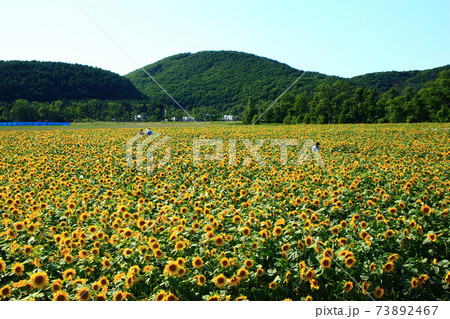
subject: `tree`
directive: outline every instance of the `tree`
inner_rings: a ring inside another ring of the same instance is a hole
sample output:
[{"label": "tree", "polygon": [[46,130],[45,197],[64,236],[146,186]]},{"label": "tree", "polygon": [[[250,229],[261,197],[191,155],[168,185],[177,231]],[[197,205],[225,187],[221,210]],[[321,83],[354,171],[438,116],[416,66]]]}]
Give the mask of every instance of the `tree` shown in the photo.
[{"label": "tree", "polygon": [[450,71],[441,71],[437,80],[428,82],[425,87],[418,91],[416,103],[418,104],[424,118],[420,119],[422,121],[426,120],[439,121],[449,121],[447,114],[450,107]]},{"label": "tree", "polygon": [[247,106],[244,111],[242,115],[244,124],[253,124],[255,116],[257,116],[257,111],[255,105],[255,103],[252,97],[249,97]]}]

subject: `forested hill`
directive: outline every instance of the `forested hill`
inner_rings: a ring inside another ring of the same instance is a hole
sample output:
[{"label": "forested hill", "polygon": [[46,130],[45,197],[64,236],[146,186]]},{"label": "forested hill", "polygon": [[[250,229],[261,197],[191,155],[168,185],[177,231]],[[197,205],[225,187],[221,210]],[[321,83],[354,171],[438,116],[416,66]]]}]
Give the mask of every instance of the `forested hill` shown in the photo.
[{"label": "forested hill", "polygon": [[417,91],[424,87],[427,82],[436,80],[440,72],[446,70],[450,70],[450,65],[440,67],[421,71],[406,71],[400,72],[396,71],[371,73],[354,77],[349,79],[350,83],[374,90],[380,94],[386,92],[392,88],[401,93],[405,88],[410,87],[415,91]]},{"label": "forested hill", "polygon": [[[228,113],[240,115],[250,96],[260,108],[264,105],[272,102],[298,78],[303,72],[287,65],[270,59],[246,53],[233,51],[205,51],[192,54],[184,53],[165,58],[143,68],[187,109],[201,117],[208,113],[213,114]],[[303,92],[310,98],[319,90],[323,89],[324,85],[330,85],[338,81],[346,86],[345,90],[358,87],[374,91],[375,96],[379,97],[393,88],[400,94],[407,88],[415,93],[425,87],[426,83],[437,79],[441,71],[450,69],[450,65],[424,71],[386,72],[371,73],[347,79],[308,71],[289,91],[289,95],[297,95]],[[126,75],[139,90],[145,94],[152,100],[172,105],[174,104],[143,70],[139,69]],[[176,106],[169,110],[171,116],[182,116],[182,112]]]},{"label": "forested hill", "polygon": [[[185,107],[189,110],[207,106],[209,113],[219,112],[237,106],[246,104],[250,95],[257,101],[274,101],[302,72],[279,62],[251,54],[232,51],[206,51],[193,54],[187,53],[171,56],[143,68]],[[141,70],[137,70],[125,76],[141,91],[151,98],[169,103],[169,99],[153,81]],[[311,91],[323,80],[331,77],[319,73],[307,72],[297,83],[296,88]]]},{"label": "forested hill", "polygon": [[65,100],[104,99],[106,100],[141,99],[145,98],[133,85],[128,79],[112,72],[88,66],[58,62],[18,61],[0,61],[0,101],[7,102],[11,102],[20,99],[42,102],[48,101]]}]

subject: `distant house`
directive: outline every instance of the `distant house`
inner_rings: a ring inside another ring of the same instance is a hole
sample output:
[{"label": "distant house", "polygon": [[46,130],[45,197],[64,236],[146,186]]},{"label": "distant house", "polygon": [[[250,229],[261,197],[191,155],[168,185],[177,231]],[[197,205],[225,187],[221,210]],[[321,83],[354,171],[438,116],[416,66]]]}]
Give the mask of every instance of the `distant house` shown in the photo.
[{"label": "distant house", "polygon": [[184,122],[189,122],[193,120],[189,117],[185,116],[182,117],[182,118],[183,123]]},{"label": "distant house", "polygon": [[176,122],[174,121],[176,121],[176,117],[172,117],[171,120],[172,121]]},{"label": "distant house", "polygon": [[225,114],[223,118],[224,121],[234,121],[236,120],[234,115],[227,115]]}]

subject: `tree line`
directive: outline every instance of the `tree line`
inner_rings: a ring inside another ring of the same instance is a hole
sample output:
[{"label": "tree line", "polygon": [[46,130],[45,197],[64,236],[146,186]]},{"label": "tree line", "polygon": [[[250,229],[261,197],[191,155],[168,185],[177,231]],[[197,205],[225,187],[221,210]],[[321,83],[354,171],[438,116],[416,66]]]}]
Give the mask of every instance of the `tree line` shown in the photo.
[{"label": "tree line", "polygon": [[271,102],[257,103],[251,97],[242,113],[243,124],[252,124],[260,117],[259,123],[283,123],[287,124],[306,123],[326,124],[331,123],[377,123],[390,122],[394,123],[401,122],[450,122],[450,70],[441,71],[437,79],[426,83],[419,91],[408,86],[400,92],[394,87],[380,95],[374,89],[366,88],[352,84],[347,81],[339,80],[332,83],[323,82],[312,92],[302,92],[298,94],[286,94],[280,101],[269,108]]},{"label": "tree line", "polygon": [[105,100],[93,99],[81,101],[73,100],[60,100],[49,102],[44,102],[30,101],[23,99],[19,99],[12,102],[0,102],[0,122],[15,121],[62,121],[66,122],[95,120],[98,121],[159,121],[164,118],[164,110],[168,107],[163,104],[151,101],[141,100]]}]

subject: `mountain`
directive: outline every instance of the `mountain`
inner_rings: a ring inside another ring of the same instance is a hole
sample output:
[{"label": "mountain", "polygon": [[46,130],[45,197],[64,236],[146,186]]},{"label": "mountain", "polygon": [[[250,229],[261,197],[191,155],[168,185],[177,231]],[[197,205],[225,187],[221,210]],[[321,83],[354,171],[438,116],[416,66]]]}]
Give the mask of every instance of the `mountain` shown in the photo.
[{"label": "mountain", "polygon": [[[183,53],[168,57],[144,67],[134,71],[125,76],[143,93],[152,100],[174,106],[174,110],[178,109],[171,100],[148,75],[149,74],[177,100],[186,110],[193,110],[195,114],[218,113],[230,112],[234,114],[240,114],[251,96],[261,109],[263,104],[271,103],[295,81],[304,72],[277,61],[247,53],[232,51],[204,51],[196,53]],[[427,82],[436,80],[441,71],[450,69],[450,65],[424,71],[386,72],[371,73],[347,79],[313,72],[306,72],[289,91],[290,96],[304,92],[311,97],[321,86],[340,81],[352,87],[360,86],[365,89],[372,89],[378,97],[394,87],[400,94],[406,87],[410,87],[415,92],[424,87]]]},{"label": "mountain", "polygon": [[62,100],[66,99],[71,100],[98,99],[118,100],[129,99],[143,99],[145,98],[133,85],[128,79],[112,72],[84,65],[55,62],[21,61],[0,61],[0,101],[9,102],[21,99],[40,102]]},{"label": "mountain", "polygon": [[[245,105],[250,95],[257,101],[273,101],[297,78],[303,73],[285,64],[266,58],[246,53],[231,51],[205,51],[193,54],[185,53],[171,56],[142,68],[149,74],[163,87],[184,107],[189,110],[207,107],[212,112],[216,110],[223,111],[238,105]],[[152,80],[141,68],[125,76],[139,89],[150,98],[170,104],[174,104],[170,99]],[[313,72],[306,72],[296,84],[296,90],[312,91],[321,81],[332,77]]]}]

